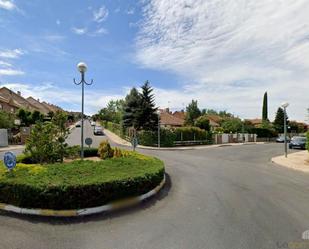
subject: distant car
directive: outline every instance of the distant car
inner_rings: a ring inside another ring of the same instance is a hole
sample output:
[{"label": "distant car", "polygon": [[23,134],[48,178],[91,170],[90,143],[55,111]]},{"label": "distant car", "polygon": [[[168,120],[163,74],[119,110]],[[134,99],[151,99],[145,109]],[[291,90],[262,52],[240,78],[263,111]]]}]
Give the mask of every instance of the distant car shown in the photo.
[{"label": "distant car", "polygon": [[[276,140],[277,143],[284,143],[285,139],[285,136],[283,135],[282,135],[278,136],[278,138]],[[287,142],[290,142],[290,138],[288,136],[287,138]]]},{"label": "distant car", "polygon": [[289,144],[289,148],[292,149],[296,148],[301,149],[306,149],[306,144],[307,140],[306,137],[297,136],[293,136],[295,137],[292,137],[291,142]]},{"label": "distant car", "polygon": [[75,126],[76,127],[81,127],[81,123],[79,122],[77,122]]},{"label": "distant car", "polygon": [[94,131],[94,135],[104,135],[103,128],[100,126],[95,126]]},{"label": "distant car", "polygon": [[92,121],[91,124],[91,126],[96,126],[96,122]]}]

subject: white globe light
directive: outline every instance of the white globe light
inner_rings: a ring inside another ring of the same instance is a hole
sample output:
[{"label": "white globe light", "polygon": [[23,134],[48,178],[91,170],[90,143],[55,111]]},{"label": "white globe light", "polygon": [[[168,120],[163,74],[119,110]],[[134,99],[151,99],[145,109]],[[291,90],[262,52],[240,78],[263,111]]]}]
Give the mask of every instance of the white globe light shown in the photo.
[{"label": "white globe light", "polygon": [[86,63],[82,62],[81,62],[79,63],[78,63],[77,67],[79,72],[84,73],[87,71],[87,67]]},{"label": "white globe light", "polygon": [[280,105],[284,108],[287,108],[289,105],[289,103],[287,102],[285,102]]}]

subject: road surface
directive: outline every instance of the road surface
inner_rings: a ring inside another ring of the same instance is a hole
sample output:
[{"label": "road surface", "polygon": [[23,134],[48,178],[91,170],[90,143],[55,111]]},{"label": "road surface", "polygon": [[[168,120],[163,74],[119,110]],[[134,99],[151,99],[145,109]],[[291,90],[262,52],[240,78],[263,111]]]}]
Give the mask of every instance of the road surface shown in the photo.
[{"label": "road surface", "polygon": [[18,249],[16,248],[31,249],[51,248],[60,249],[102,249],[106,248],[113,249],[145,249],[149,248],[186,249],[190,248],[203,249],[267,249],[284,248],[285,243],[294,242],[301,242],[301,233],[309,228],[309,175],[275,165],[270,162],[271,157],[282,153],[282,145],[274,144],[260,145],[234,146],[188,151],[154,151],[146,150],[141,152],[157,156],[165,161],[168,178],[168,183],[158,196],[138,207],[125,211],[96,215],[88,217],[59,219],[24,216],[0,212],[0,248]]}]

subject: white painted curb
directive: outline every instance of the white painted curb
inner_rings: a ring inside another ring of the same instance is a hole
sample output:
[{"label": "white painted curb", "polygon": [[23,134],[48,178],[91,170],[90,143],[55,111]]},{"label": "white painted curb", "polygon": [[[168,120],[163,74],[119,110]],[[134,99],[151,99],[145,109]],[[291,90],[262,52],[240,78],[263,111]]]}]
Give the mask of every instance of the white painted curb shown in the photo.
[{"label": "white painted curb", "polygon": [[0,210],[4,210],[7,211],[21,214],[34,215],[42,216],[63,217],[69,217],[84,216],[109,211],[115,210],[131,206],[151,197],[158,193],[164,185],[166,180],[165,175],[160,184],[152,190],[140,196],[114,202],[113,203],[97,207],[81,209],[77,210],[61,210],[39,209],[32,209],[22,208],[11,205],[0,203]]}]

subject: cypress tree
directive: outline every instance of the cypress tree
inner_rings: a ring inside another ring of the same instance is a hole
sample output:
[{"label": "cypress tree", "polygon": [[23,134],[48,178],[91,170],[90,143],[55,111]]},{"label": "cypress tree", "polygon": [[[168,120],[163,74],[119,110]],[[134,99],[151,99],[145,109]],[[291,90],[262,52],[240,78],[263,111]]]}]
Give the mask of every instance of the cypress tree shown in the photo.
[{"label": "cypress tree", "polygon": [[[274,125],[274,127],[278,133],[283,133],[284,131],[284,111],[280,106],[277,111],[275,119],[273,123]],[[288,115],[286,118],[287,123],[288,125]]]},{"label": "cypress tree", "polygon": [[268,99],[267,92],[264,93],[263,101],[262,116],[262,120],[265,121],[269,121],[268,118]]}]

